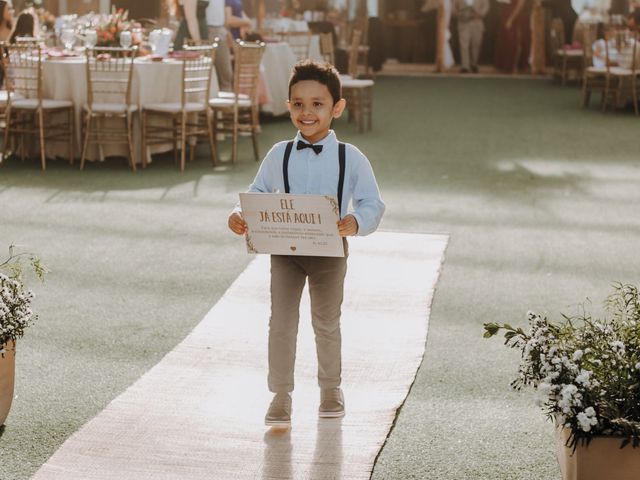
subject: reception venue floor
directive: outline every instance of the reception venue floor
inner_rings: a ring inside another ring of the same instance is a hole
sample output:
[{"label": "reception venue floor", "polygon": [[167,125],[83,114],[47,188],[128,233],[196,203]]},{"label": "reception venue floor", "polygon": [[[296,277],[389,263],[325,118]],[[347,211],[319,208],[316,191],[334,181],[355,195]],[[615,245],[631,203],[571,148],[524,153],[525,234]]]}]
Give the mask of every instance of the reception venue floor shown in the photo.
[{"label": "reception venue floor", "polygon": [[[499,339],[483,340],[483,322],[496,321],[524,325],[528,309],[556,318],[589,298],[597,311],[613,281],[637,283],[640,260],[636,252],[640,239],[640,165],[636,141],[640,120],[628,112],[602,114],[596,107],[580,109],[578,89],[536,79],[405,77],[376,78],[373,131],[363,134],[342,118],[334,126],[341,139],[355,144],[371,159],[387,208],[380,230],[387,232],[449,235],[448,246],[431,306],[424,360],[375,463],[371,479],[560,479],[551,425],[537,408],[533,391],[513,392],[508,384],[516,375],[518,352],[506,350]],[[133,174],[120,159],[89,165],[83,173],[63,162],[50,162],[46,172],[40,172],[38,162],[9,160],[0,165],[0,246],[14,243],[38,254],[51,270],[44,284],[33,283],[39,319],[18,345],[16,398],[0,440],[0,479],[29,479],[63,443],[157,363],[192,331],[252,260],[239,239],[226,230],[226,216],[256,172],[249,139],[242,139],[239,165],[211,168],[205,147],[181,175],[169,155],[157,157],[147,169]],[[264,120],[260,140],[263,155],[274,142],[294,135],[286,118]],[[386,393],[374,383],[365,393],[374,399]],[[229,158],[228,145],[221,144],[223,158]],[[168,431],[180,428],[167,417]],[[381,270],[378,281],[389,281]]]}]

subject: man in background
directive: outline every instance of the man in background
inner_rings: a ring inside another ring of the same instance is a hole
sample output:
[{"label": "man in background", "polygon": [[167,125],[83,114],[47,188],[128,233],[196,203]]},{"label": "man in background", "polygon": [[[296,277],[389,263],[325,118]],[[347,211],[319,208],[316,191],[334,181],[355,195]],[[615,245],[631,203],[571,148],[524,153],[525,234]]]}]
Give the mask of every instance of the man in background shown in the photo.
[{"label": "man in background", "polygon": [[225,0],[210,0],[206,12],[206,16],[209,38],[213,41],[217,36],[218,40],[218,48],[215,55],[215,65],[220,91],[232,91],[233,78],[230,54],[230,47],[228,43],[228,33],[225,27]]},{"label": "man in background", "polygon": [[461,73],[478,72],[478,63],[484,32],[484,26],[483,17],[488,13],[489,7],[489,0],[453,0],[453,9],[457,19],[458,30],[461,60]]}]

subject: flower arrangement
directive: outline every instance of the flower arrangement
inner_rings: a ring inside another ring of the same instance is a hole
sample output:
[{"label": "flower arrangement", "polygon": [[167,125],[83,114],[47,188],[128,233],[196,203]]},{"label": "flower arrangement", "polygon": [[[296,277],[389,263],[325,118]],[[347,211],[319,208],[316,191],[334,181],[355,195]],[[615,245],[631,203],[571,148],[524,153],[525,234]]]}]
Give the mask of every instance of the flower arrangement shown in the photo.
[{"label": "flower arrangement", "polygon": [[121,31],[128,29],[129,25],[128,19],[128,11],[124,11],[123,9],[120,9],[107,16],[105,20],[96,27],[97,37],[97,46],[119,46],[119,37]]},{"label": "flower arrangement", "polygon": [[7,344],[15,341],[24,335],[24,330],[38,318],[30,308],[34,295],[31,290],[26,289],[23,279],[24,264],[22,260],[27,258],[36,276],[42,281],[47,270],[37,257],[27,253],[15,253],[15,246],[11,245],[9,249],[9,256],[4,262],[0,263],[0,355],[4,356]]},{"label": "flower arrangement", "polygon": [[[105,16],[101,16],[101,20],[96,27],[97,39],[97,46],[120,46],[120,35],[122,31],[133,31],[134,33],[141,30],[140,24],[128,18],[129,14],[129,10],[119,9],[114,9],[111,14]],[[143,41],[139,34],[132,34],[132,45],[138,45]]]},{"label": "flower arrangement", "polygon": [[563,321],[554,323],[532,312],[528,313],[529,332],[506,324],[486,323],[484,337],[489,338],[504,330],[505,346],[522,351],[518,377],[511,383],[516,390],[528,385],[533,386],[539,394],[538,401],[543,410],[558,426],[568,428],[570,433],[567,446],[575,449],[579,442],[588,444],[595,436],[618,436],[622,439],[621,448],[629,444],[640,448],[640,293],[637,286],[617,283],[605,302],[605,318],[593,318],[583,304],[575,316],[562,315]]}]

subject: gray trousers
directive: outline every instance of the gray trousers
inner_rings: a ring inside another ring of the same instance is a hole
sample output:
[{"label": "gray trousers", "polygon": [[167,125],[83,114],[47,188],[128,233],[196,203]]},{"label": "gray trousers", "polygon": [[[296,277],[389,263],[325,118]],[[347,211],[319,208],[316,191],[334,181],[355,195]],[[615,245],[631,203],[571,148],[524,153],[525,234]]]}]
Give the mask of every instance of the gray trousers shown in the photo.
[{"label": "gray trousers", "polygon": [[301,295],[307,278],[309,283],[312,324],[314,330],[318,364],[318,384],[322,389],[338,387],[341,383],[341,341],[340,320],[344,281],[347,267],[347,257],[316,257],[271,255],[271,316],[269,326],[268,355],[269,370],[268,375],[268,387],[271,392],[291,392],[294,388],[294,370]]},{"label": "gray trousers", "polygon": [[470,67],[477,67],[483,38],[484,28],[484,24],[482,19],[475,19],[468,21],[458,21],[458,30],[462,68],[470,69]]},{"label": "gray trousers", "polygon": [[215,66],[220,90],[229,92],[233,90],[233,78],[230,51],[230,48],[228,44],[228,34],[226,28],[223,26],[214,26],[208,25],[208,32],[209,38],[212,42],[217,36],[218,40],[218,48],[215,54]]}]

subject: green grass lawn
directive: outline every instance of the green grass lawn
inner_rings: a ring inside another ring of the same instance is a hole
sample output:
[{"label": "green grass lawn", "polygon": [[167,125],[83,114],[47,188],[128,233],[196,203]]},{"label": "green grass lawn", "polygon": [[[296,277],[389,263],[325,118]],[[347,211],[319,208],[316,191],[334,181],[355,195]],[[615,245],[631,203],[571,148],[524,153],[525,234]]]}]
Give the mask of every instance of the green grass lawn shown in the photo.
[{"label": "green grass lawn", "polygon": [[[405,232],[450,233],[450,241],[432,309],[425,358],[414,385],[375,467],[373,479],[487,479],[558,480],[552,428],[534,404],[533,392],[513,393],[508,384],[516,373],[518,354],[503,347],[500,339],[483,340],[481,323],[500,320],[523,325],[528,308],[553,317],[590,297],[596,310],[614,280],[637,283],[640,260],[636,250],[640,242],[640,154],[636,140],[640,121],[628,112],[602,114],[595,108],[580,110],[578,90],[539,80],[386,77],[376,80],[374,130],[363,135],[343,119],[334,125],[341,140],[354,143],[371,159],[387,208],[381,229]],[[157,157],[146,170],[132,174],[121,159],[89,164],[84,173],[56,160],[42,173],[37,160],[9,160],[0,166],[0,247],[14,243],[39,254],[52,271],[43,285],[34,284],[39,320],[18,345],[16,398],[0,443],[0,479],[25,480],[75,431],[170,350],[198,323],[250,260],[241,241],[226,230],[226,216],[256,172],[249,138],[241,139],[239,164],[211,169],[206,146],[182,175],[168,155]],[[294,136],[293,128],[286,119],[265,120],[260,142],[263,155],[275,141]],[[221,143],[222,158],[229,158],[229,146]]]}]

